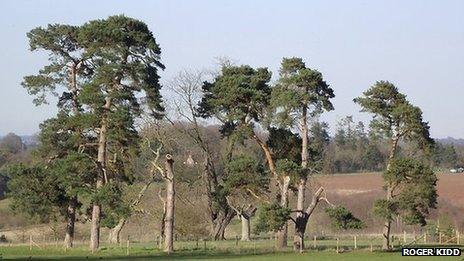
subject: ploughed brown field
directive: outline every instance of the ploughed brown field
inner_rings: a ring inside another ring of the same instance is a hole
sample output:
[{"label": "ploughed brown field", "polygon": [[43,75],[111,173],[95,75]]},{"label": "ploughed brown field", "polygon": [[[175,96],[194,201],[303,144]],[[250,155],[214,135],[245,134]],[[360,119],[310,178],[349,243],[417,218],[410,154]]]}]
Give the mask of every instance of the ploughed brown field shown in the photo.
[{"label": "ploughed brown field", "polygon": [[[382,187],[383,185],[383,181],[380,173],[363,173],[361,174],[340,174],[314,177],[314,182],[318,183],[326,189],[327,193],[334,194],[345,197],[350,197],[360,196],[360,194],[375,194],[380,196],[383,192]],[[460,207],[464,207],[464,174],[442,174],[438,174],[438,189],[439,201],[444,200],[455,206]]]}]

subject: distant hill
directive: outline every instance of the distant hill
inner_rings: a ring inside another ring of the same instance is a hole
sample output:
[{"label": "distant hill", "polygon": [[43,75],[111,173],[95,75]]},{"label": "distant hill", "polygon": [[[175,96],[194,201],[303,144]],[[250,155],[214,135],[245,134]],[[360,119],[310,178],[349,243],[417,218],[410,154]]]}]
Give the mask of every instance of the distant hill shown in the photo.
[{"label": "distant hill", "polygon": [[458,139],[452,137],[449,137],[445,138],[440,138],[435,140],[438,141],[440,143],[448,145],[453,145],[464,146],[464,139],[462,139],[458,138]]}]

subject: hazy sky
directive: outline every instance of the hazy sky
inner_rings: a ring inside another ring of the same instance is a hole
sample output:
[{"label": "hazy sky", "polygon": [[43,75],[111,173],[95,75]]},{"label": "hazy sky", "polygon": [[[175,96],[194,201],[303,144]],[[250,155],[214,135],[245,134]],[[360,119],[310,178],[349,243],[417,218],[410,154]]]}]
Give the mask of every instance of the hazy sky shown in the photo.
[{"label": "hazy sky", "polygon": [[23,76],[34,73],[46,63],[47,55],[29,52],[26,32],[38,26],[45,26],[50,23],[59,23],[79,25],[89,20],[117,14],[123,14],[145,21],[162,47],[162,59],[167,68],[162,74],[163,81],[167,81],[178,71],[185,68],[211,68],[215,62],[215,57],[227,56],[241,63],[257,66],[267,66],[276,74],[281,58],[291,56],[301,56],[310,67],[320,70],[337,95],[334,101],[335,110],[322,117],[333,127],[338,119],[346,115],[354,115],[355,120],[368,120],[367,116],[359,113],[359,107],[351,101],[377,80],[390,80],[406,94],[411,101],[423,109],[425,119],[430,122],[432,135],[436,137],[451,136],[464,139],[464,1],[403,1],[347,1],[271,1],[267,0],[257,1],[171,1],[101,1],[38,1],[0,0],[0,135],[10,132],[21,134],[31,134],[38,131],[38,124],[55,113],[54,105],[36,107],[32,105],[32,99],[20,85]]}]

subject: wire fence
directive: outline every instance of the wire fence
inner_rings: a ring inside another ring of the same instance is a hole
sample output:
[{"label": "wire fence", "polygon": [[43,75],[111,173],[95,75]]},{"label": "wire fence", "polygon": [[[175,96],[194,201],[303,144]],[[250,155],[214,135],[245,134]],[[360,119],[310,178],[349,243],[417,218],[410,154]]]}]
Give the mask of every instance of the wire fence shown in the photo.
[{"label": "wire fence", "polygon": [[[261,253],[274,251],[275,241],[273,236],[264,236],[256,237],[249,241],[241,241],[238,236],[231,239],[219,241],[213,241],[208,238],[175,236],[175,241],[174,246],[175,250],[202,251],[208,251],[212,250],[226,252]],[[349,235],[308,235],[305,239],[305,250],[309,251],[314,250],[326,250],[340,252],[361,250],[368,251],[376,251],[381,249],[383,236],[379,234],[353,234]],[[439,246],[451,245],[456,246],[461,246],[461,235],[458,230],[453,234],[439,232],[438,234],[411,234],[404,232],[401,234],[395,234],[391,236],[391,245],[396,248],[405,247],[430,245]],[[35,250],[41,250],[53,248],[65,248],[61,239],[42,236],[37,236],[29,235],[21,242],[1,242],[0,247],[12,247],[19,246],[28,247],[30,251]],[[163,247],[161,238],[155,234],[153,241],[147,242],[138,241],[135,237],[128,236],[117,244],[102,242],[101,248],[117,248],[123,250],[129,256],[132,249],[144,249],[161,250]],[[88,240],[74,240],[74,246],[79,247],[85,247],[89,245]],[[289,250],[292,246],[289,236],[288,245]]]}]

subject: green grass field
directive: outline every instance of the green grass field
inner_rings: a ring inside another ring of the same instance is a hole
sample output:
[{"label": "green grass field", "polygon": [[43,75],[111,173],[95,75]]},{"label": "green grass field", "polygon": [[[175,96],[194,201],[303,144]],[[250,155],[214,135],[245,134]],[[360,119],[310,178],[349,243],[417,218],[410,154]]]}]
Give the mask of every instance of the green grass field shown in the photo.
[{"label": "green grass field", "polygon": [[[390,252],[383,252],[377,251],[378,245],[374,245],[374,251],[370,252],[370,242],[366,240],[361,240],[358,245],[358,249],[354,250],[349,241],[340,241],[340,253],[336,253],[336,241],[331,240],[319,241],[316,249],[312,248],[308,245],[309,249],[302,254],[292,252],[290,248],[283,252],[275,252],[273,248],[273,241],[269,240],[261,240],[250,242],[239,242],[237,246],[235,240],[231,240],[220,242],[206,242],[206,249],[204,242],[199,241],[197,247],[197,242],[176,242],[176,252],[169,256],[159,250],[158,248],[146,243],[131,243],[128,254],[126,244],[120,246],[110,245],[103,245],[99,251],[93,254],[89,252],[86,245],[80,245],[72,249],[66,251],[61,247],[53,245],[33,245],[31,250],[29,245],[4,246],[0,246],[0,256],[2,260],[11,259],[22,260],[26,259],[39,260],[48,260],[52,259],[59,260],[63,259],[82,260],[92,259],[121,260],[179,260],[183,259],[190,260],[294,260],[406,260],[420,259],[417,257],[402,257],[400,251]],[[460,257],[420,257],[421,260],[464,260]]]}]

